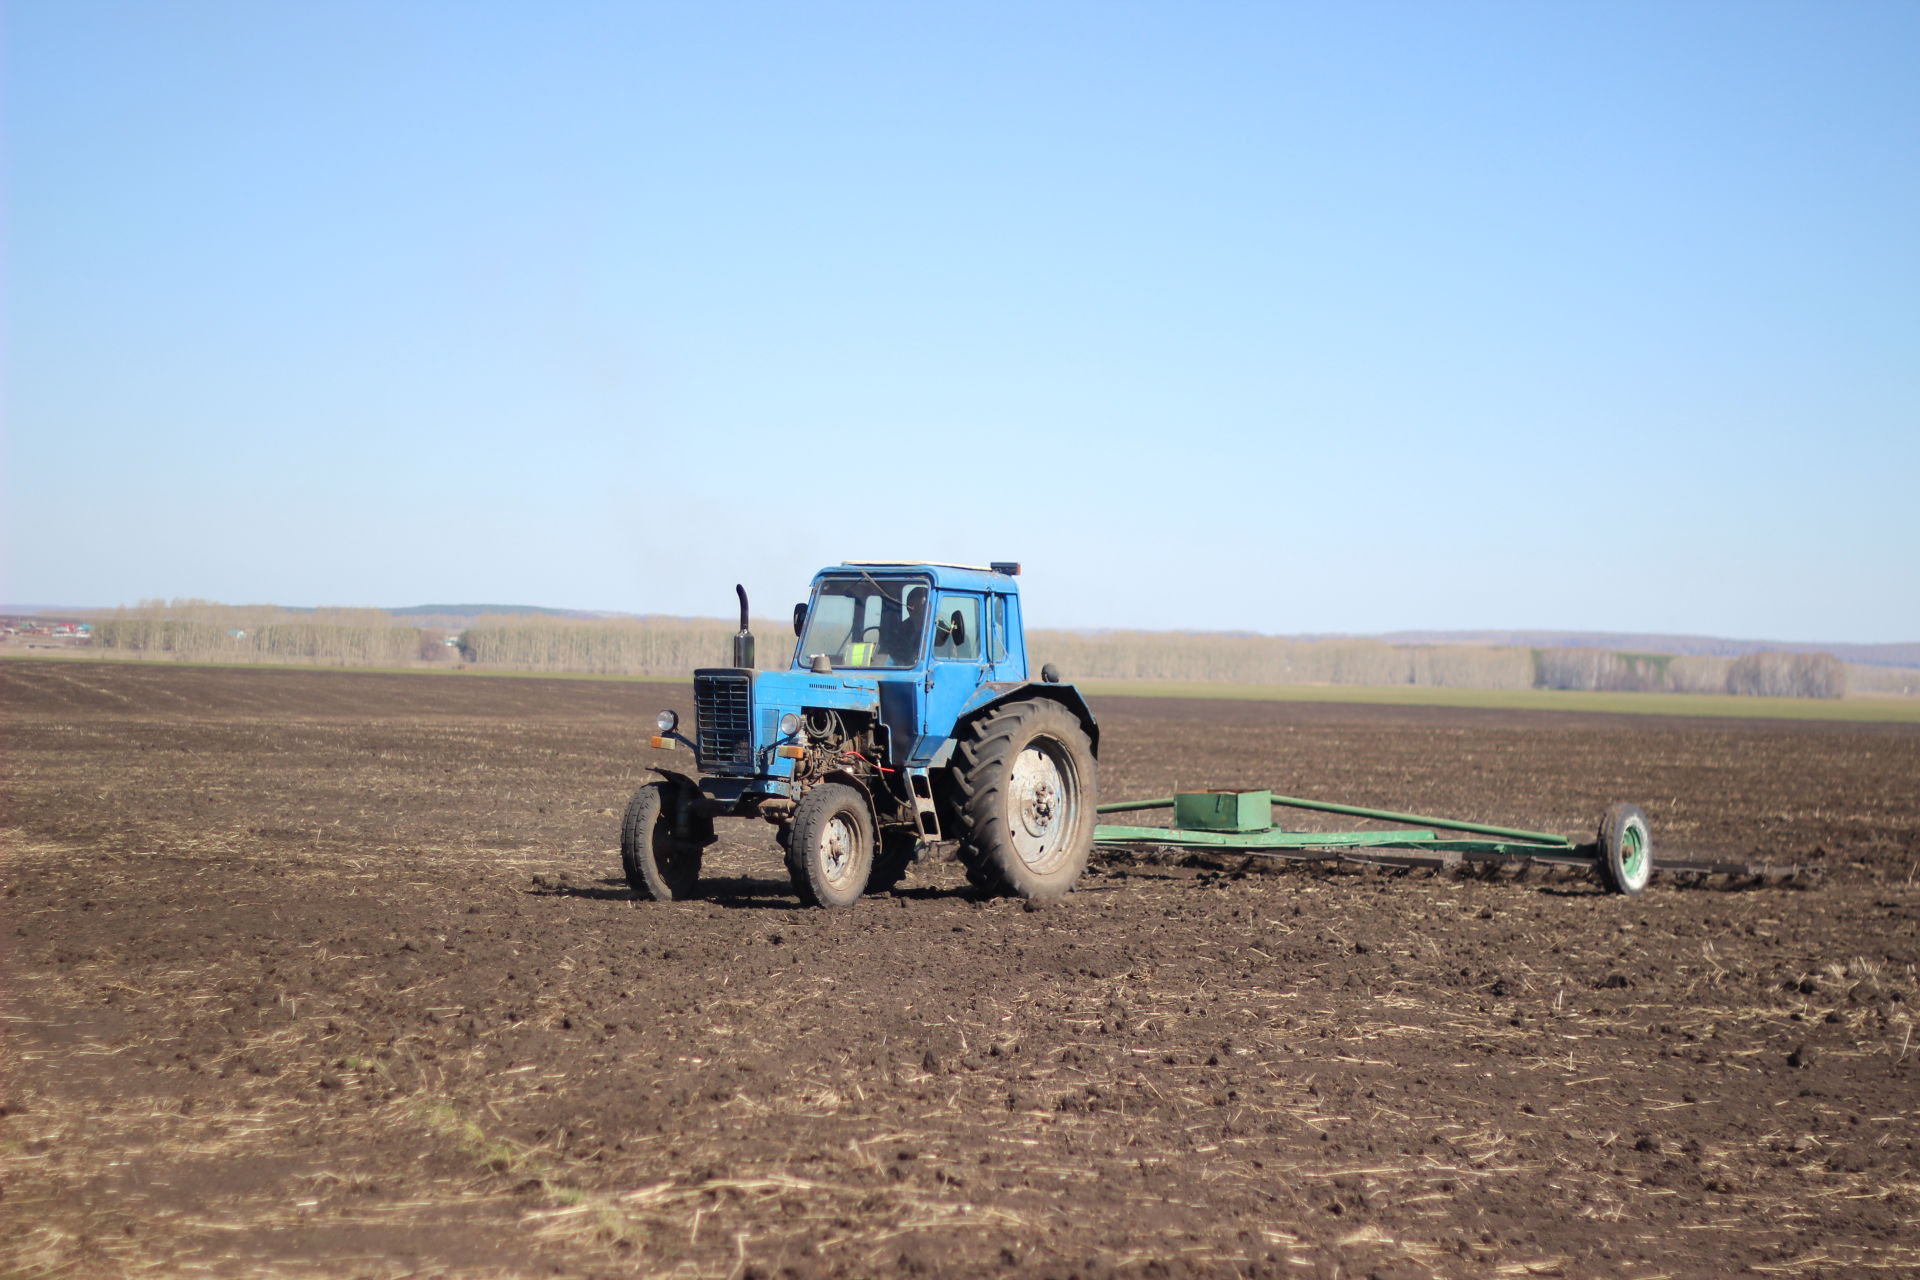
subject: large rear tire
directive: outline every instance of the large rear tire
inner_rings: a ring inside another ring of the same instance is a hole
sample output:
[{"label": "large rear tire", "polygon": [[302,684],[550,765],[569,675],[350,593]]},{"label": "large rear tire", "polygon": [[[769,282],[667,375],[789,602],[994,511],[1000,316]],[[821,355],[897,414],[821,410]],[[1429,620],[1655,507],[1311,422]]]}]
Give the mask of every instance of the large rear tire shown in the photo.
[{"label": "large rear tire", "polygon": [[1063,705],[1045,698],[1003,705],[966,728],[954,752],[953,779],[958,796],[959,855],[971,883],[989,894],[1012,894],[1029,899],[1052,899],[1070,892],[1084,870],[1092,848],[1097,795],[1095,759],[1090,741],[1078,718]]},{"label": "large rear tire", "polygon": [[639,896],[656,901],[680,900],[692,897],[696,892],[705,841],[677,838],[672,830],[676,797],[669,783],[655,781],[639,787],[626,809],[621,830],[621,857],[626,880]]},{"label": "large rear tire", "polygon": [[1638,806],[1621,802],[1610,807],[1601,822],[1598,835],[1601,877],[1610,890],[1627,895],[1637,895],[1645,889],[1651,877],[1654,859],[1653,846],[1646,817]]},{"label": "large rear tire", "polygon": [[839,783],[821,783],[806,793],[795,808],[786,862],[792,884],[804,904],[842,909],[858,901],[867,887],[875,856],[875,824],[866,798],[858,789]]}]

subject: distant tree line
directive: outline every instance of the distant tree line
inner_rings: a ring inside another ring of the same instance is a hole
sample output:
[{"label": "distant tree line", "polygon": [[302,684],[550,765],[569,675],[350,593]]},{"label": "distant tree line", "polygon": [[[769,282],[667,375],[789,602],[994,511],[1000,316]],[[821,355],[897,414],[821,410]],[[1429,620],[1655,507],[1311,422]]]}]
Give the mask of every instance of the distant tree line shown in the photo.
[{"label": "distant tree line", "polygon": [[[681,675],[699,667],[729,666],[734,625],[695,619],[577,619],[499,616],[479,618],[458,635],[461,660],[475,665],[533,671],[644,675]],[[790,627],[766,620],[753,621],[758,667],[785,667],[792,655],[793,637]]]},{"label": "distant tree line", "polygon": [[1034,657],[1086,678],[1192,680],[1257,684],[1414,685],[1438,687],[1709,693],[1838,699],[1848,690],[1848,666],[1827,655],[1763,652],[1737,658],[1613,652],[1586,648],[1533,649],[1466,645],[1395,645],[1364,639],[1301,641],[1255,636],[1143,632],[1082,633],[1038,631],[1028,637]]},{"label": "distant tree line", "polygon": [[[1287,684],[1715,693],[1781,697],[1840,698],[1852,684],[1860,692],[1920,694],[1920,670],[1852,667],[1824,654],[1761,652],[1737,658],[1482,645],[1396,645],[1368,639],[1299,640],[1213,633],[1116,631],[1091,633],[1040,630],[1029,634],[1033,667],[1051,661],[1069,678]],[[697,667],[729,665],[733,624],[714,620],[663,618],[576,619],[546,615],[500,615],[479,618],[459,631],[408,625],[379,610],[334,609],[300,613],[268,607],[221,605],[199,600],[154,601],[95,617],[95,648],[124,656],[189,661],[248,661],[349,666],[394,666],[445,663],[534,672],[681,676]],[[760,667],[785,667],[792,653],[791,631],[783,622],[754,621]]]},{"label": "distant tree line", "polygon": [[1912,667],[1892,667],[1883,665],[1847,664],[1848,691],[1856,694],[1900,695],[1909,696],[1920,695],[1920,670]]},{"label": "distant tree line", "polygon": [[298,613],[265,606],[227,606],[199,600],[144,601],[134,607],[117,609],[94,619],[94,647],[127,656],[201,662],[259,662],[361,667],[404,666],[431,657],[421,628],[395,623],[383,610],[335,609]]},{"label": "distant tree line", "polygon": [[1114,631],[1089,634],[1057,631],[1030,631],[1027,642],[1033,664],[1050,662],[1079,678],[1191,680],[1261,684],[1424,685],[1438,687],[1518,689],[1533,685],[1533,665],[1526,650],[1473,646],[1396,646],[1368,639],[1305,641],[1211,633]]},{"label": "distant tree line", "polygon": [[1840,698],[1847,692],[1849,667],[1830,655],[1767,651],[1731,658],[1696,655],[1625,653],[1583,648],[1533,649],[1536,688],[1701,693],[1814,698]]},{"label": "distant tree line", "polygon": [[1786,697],[1841,698],[1847,690],[1848,673],[1845,666],[1828,654],[1762,652],[1739,657],[1732,662],[1727,678],[1727,692],[1740,695]]}]

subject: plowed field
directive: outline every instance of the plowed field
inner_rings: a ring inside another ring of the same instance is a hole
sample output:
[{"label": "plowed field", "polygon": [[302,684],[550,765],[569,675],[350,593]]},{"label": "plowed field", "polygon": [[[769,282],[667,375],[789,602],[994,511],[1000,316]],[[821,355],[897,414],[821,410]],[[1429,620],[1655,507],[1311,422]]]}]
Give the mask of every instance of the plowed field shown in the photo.
[{"label": "plowed field", "polygon": [[797,908],[764,825],[725,825],[697,902],[637,903],[617,876],[617,815],[653,757],[639,737],[662,703],[690,711],[683,686],[18,661],[0,667],[6,724],[0,1274],[66,1275],[871,1277],[875,1276],[1863,1276],[1920,1272],[1920,985],[1920,728],[1268,703],[1101,700],[1103,798],[1244,785],[1587,836],[1610,800],[1642,803],[1659,847],[1678,855],[1799,861],[1825,869],[1816,889],[1652,889],[1624,900],[1574,878],[1522,882],[1106,861],[1057,904],[975,899],[952,864],[921,864],[899,890],[837,913]]}]

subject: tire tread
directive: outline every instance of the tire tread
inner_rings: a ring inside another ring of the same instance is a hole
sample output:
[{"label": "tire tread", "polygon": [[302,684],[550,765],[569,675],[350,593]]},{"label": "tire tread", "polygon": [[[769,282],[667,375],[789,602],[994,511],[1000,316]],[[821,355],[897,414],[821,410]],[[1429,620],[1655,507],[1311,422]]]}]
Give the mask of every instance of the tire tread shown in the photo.
[{"label": "tire tread", "polygon": [[[621,833],[621,859],[626,881],[639,897],[656,901],[684,900],[696,895],[704,844],[711,842],[710,825],[702,831],[703,841],[684,841],[676,838],[662,827],[669,820],[670,784],[657,781],[646,783],[635,792],[623,815]],[[669,869],[660,863],[663,854],[676,865]]]},{"label": "tire tread", "polygon": [[[875,825],[868,799],[855,788],[841,783],[825,782],[817,785],[802,796],[795,809],[785,861],[790,880],[803,905],[833,908],[849,907],[866,891],[875,867]],[[820,830],[838,813],[852,813],[867,843],[867,866],[858,886],[845,901],[829,900],[825,884],[816,882],[813,865],[807,853],[817,845]]]},{"label": "tire tread", "polygon": [[[956,745],[951,776],[957,799],[959,858],[969,883],[988,896],[1013,895],[1036,899],[1058,897],[1071,890],[1090,855],[1094,808],[1098,804],[1092,747],[1074,714],[1052,700],[1040,699],[1006,704],[968,726]],[[1013,762],[1021,750],[1042,734],[1053,737],[1079,756],[1079,820],[1084,829],[1082,847],[1063,869],[1044,880],[1022,883],[1011,869],[1019,860],[1010,843],[1005,793],[1010,781]]]}]

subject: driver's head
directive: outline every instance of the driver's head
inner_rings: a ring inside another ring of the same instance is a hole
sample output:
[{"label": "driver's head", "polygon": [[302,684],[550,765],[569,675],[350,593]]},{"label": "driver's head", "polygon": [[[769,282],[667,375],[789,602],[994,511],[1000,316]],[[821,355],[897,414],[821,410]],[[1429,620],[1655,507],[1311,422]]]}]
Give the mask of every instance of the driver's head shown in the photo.
[{"label": "driver's head", "polygon": [[908,616],[916,618],[922,614],[925,608],[928,593],[926,587],[914,587],[906,595],[906,605]]}]

